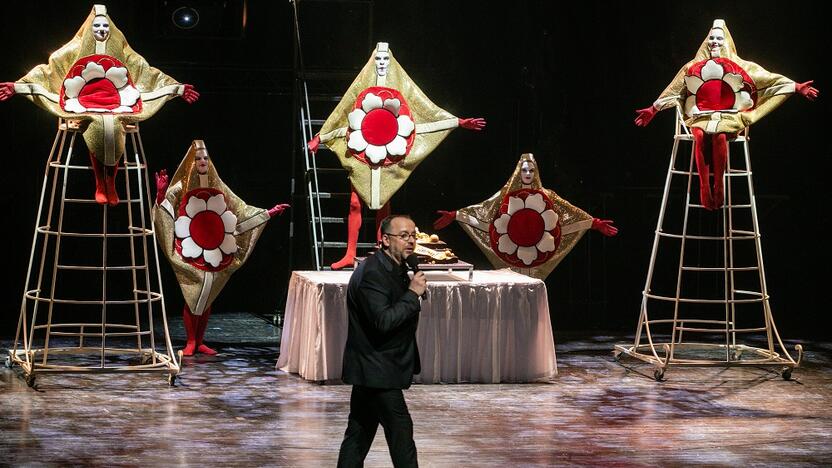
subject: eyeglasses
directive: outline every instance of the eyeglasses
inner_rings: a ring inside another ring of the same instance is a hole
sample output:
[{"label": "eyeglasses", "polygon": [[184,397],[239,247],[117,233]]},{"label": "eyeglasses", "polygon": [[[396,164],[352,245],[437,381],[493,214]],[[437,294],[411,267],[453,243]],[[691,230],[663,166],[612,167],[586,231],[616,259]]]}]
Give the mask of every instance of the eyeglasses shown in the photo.
[{"label": "eyeglasses", "polygon": [[407,242],[410,238],[416,239],[417,237],[417,233],[413,232],[414,233],[403,232],[399,234],[388,233],[384,233],[384,234],[389,236],[398,238],[402,240],[403,242]]}]

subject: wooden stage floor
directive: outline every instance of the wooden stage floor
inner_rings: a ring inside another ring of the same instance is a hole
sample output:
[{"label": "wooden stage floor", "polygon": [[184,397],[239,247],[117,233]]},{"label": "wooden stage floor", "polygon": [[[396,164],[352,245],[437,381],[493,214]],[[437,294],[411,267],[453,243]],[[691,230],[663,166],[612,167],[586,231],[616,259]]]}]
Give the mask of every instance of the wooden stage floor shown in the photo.
[{"label": "wooden stage floor", "polygon": [[[625,360],[626,368],[614,362],[610,354],[613,344],[627,342],[624,336],[567,337],[556,334],[560,375],[554,384],[500,385],[416,385],[405,393],[413,418],[420,463],[422,467],[491,466],[811,466],[832,464],[832,342],[805,342],[804,366],[794,371],[794,381],[785,381],[774,371],[758,369],[689,368],[668,370],[665,383],[654,382],[650,368]],[[161,375],[49,375],[38,377],[35,390],[27,387],[15,370],[0,369],[0,465],[189,466],[334,466],[348,413],[349,386],[314,384],[274,370],[277,350],[274,346],[226,346],[218,358],[189,358],[178,385],[171,389]],[[391,466],[381,429],[366,462],[369,467]]]}]

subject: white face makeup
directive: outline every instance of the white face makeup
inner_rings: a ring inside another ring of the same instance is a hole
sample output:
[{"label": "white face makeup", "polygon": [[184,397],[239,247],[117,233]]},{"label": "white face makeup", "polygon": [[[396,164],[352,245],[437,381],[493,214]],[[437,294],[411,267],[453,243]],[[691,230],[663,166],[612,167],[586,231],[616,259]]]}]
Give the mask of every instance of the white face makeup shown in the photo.
[{"label": "white face makeup", "polygon": [[534,180],[535,169],[535,165],[528,161],[524,161],[521,166],[521,180],[523,184],[530,185]]},{"label": "white face makeup", "polygon": [[110,31],[110,27],[109,22],[107,18],[103,16],[96,16],[93,21],[92,26],[92,30],[95,40],[101,42],[106,40],[109,36]]},{"label": "white face makeup", "polygon": [[390,60],[390,56],[389,52],[380,52],[382,51],[376,53],[374,59],[376,67],[376,71],[378,76],[386,76],[388,69]]},{"label": "white face makeup", "polygon": [[712,57],[719,57],[721,53],[721,49],[725,42],[724,31],[720,28],[713,28],[710,32],[708,39],[708,46]]},{"label": "white face makeup", "polygon": [[208,173],[209,166],[209,162],[210,158],[207,149],[201,148],[196,151],[195,157],[195,161],[197,169],[198,174],[203,175]]}]

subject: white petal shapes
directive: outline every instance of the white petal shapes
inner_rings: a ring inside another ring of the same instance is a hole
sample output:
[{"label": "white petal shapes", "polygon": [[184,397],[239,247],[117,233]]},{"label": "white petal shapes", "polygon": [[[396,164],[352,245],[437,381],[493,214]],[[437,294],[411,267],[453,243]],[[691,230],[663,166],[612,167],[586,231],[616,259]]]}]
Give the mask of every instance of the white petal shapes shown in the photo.
[{"label": "white petal shapes", "polygon": [[736,93],[735,107],[739,110],[745,110],[750,109],[753,105],[753,101],[750,96],[748,92],[744,91],[740,91],[739,93]]},{"label": "white petal shapes", "polygon": [[398,116],[401,103],[399,99],[395,98],[385,99],[383,104],[383,108],[391,112],[396,116]]},{"label": "white petal shapes", "polygon": [[122,89],[128,82],[128,70],[124,67],[110,67],[106,72],[106,78],[113,83],[114,86],[118,89]]},{"label": "white petal shapes", "polygon": [[137,102],[140,97],[140,93],[135,87],[131,86],[125,86],[119,90],[120,100],[121,106],[128,107],[133,106]]},{"label": "white petal shapes", "polygon": [[348,143],[348,147],[356,152],[360,152],[366,149],[368,144],[364,138],[362,133],[359,129],[351,133],[349,137]]},{"label": "white petal shapes", "polygon": [[506,234],[507,230],[508,224],[511,218],[511,216],[507,214],[502,214],[499,218],[494,221],[494,225],[496,230],[499,234]]},{"label": "white petal shapes", "polygon": [[204,260],[212,266],[217,267],[222,260],[222,251],[218,248],[210,250],[204,250],[203,255]]},{"label": "white petal shapes", "polygon": [[235,237],[229,234],[226,234],[219,248],[224,254],[229,255],[237,252],[238,248]]},{"label": "white petal shapes", "polygon": [[685,84],[687,89],[690,94],[696,94],[699,88],[703,83],[702,79],[694,75],[685,76]]},{"label": "white petal shapes", "polygon": [[525,207],[524,201],[519,198],[515,197],[509,197],[509,204],[507,212],[508,215],[513,215],[517,211]]},{"label": "white petal shapes", "polygon": [[193,218],[197,213],[207,210],[207,205],[205,201],[193,196],[189,198],[188,203],[186,207],[186,212],[189,217]]},{"label": "white petal shapes", "polygon": [[686,116],[691,116],[700,111],[696,105],[696,96],[692,95],[686,98],[684,105],[684,112]]},{"label": "white petal shapes", "polygon": [[708,61],[701,71],[702,80],[707,81],[713,79],[722,79],[724,72],[723,67],[714,61],[709,59]]},{"label": "white petal shapes", "polygon": [[555,238],[548,232],[544,232],[542,237],[540,241],[536,244],[536,248],[541,252],[550,252],[555,250]]},{"label": "white petal shapes", "polygon": [[64,82],[65,92],[66,99],[77,98],[81,90],[86,83],[83,77],[79,76],[74,77],[66,79]]},{"label": "white petal shapes", "polygon": [[226,211],[226,205],[223,194],[215,194],[217,195],[210,196],[206,204],[208,209],[214,212],[219,215]]},{"label": "white petal shapes", "polygon": [[556,228],[559,217],[553,210],[549,209],[544,211],[541,215],[544,221],[544,231],[550,231]]},{"label": "white petal shapes", "polygon": [[191,219],[187,216],[180,216],[175,222],[175,234],[177,238],[184,239],[190,237],[190,227]]},{"label": "white petal shapes", "polygon": [[361,130],[361,124],[366,114],[362,109],[356,109],[348,114],[349,127],[353,130]]},{"label": "white petal shapes", "polygon": [[529,265],[535,261],[538,255],[538,251],[536,247],[519,247],[517,251],[517,257],[522,260],[525,265]]},{"label": "white petal shapes", "polygon": [[181,244],[182,250],[182,256],[189,258],[197,258],[203,254],[203,249],[195,243],[191,237],[188,237],[183,240]]},{"label": "white petal shapes", "polygon": [[398,156],[406,154],[407,141],[402,137],[397,135],[391,142],[386,145],[386,149],[388,154],[394,156]]},{"label": "white petal shapes", "polygon": [[86,107],[82,106],[77,98],[72,99],[67,99],[64,104],[64,109],[68,112],[78,113],[82,113],[86,112]]},{"label": "white petal shapes", "polygon": [[230,211],[225,211],[221,216],[224,226],[224,233],[232,233],[235,231],[237,223],[237,217]]},{"label": "white petal shapes", "polygon": [[398,127],[398,135],[406,138],[409,137],[415,128],[415,125],[411,119],[411,118],[405,115],[397,117]]},{"label": "white petal shapes", "polygon": [[726,73],[722,79],[731,86],[732,90],[736,92],[740,91],[743,87],[743,79],[741,75],[733,73]]},{"label": "white petal shapes", "polygon": [[86,82],[88,82],[94,79],[101,78],[105,77],[104,67],[94,62],[88,62],[85,68],[81,73],[81,75]]},{"label": "white petal shapes", "polygon": [[130,107],[124,106],[120,106],[116,108],[111,110],[110,112],[115,113],[129,113],[133,111],[134,110]]},{"label": "white petal shapes", "polygon": [[528,196],[525,201],[525,207],[532,209],[539,213],[541,213],[545,210],[546,206],[542,194],[536,192],[535,194]]},{"label": "white petal shapes", "polygon": [[368,144],[365,151],[366,156],[374,163],[377,164],[386,158],[387,154],[386,146],[379,146]]},{"label": "white petal shapes", "polygon": [[382,102],[381,98],[369,92],[362,101],[362,108],[364,112],[368,113],[374,109],[382,108]]},{"label": "white petal shapes", "polygon": [[518,248],[518,247],[510,238],[507,234],[503,234],[499,239],[498,244],[498,250],[509,255],[513,254]]}]

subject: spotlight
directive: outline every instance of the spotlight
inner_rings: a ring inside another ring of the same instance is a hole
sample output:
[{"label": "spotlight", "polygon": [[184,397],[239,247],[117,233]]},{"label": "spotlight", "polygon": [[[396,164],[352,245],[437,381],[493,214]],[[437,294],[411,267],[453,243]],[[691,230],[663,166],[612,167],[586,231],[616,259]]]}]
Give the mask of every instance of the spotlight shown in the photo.
[{"label": "spotlight", "polygon": [[197,10],[191,7],[183,6],[174,10],[171,17],[173,24],[178,28],[185,30],[191,29],[197,26],[200,18]]}]

